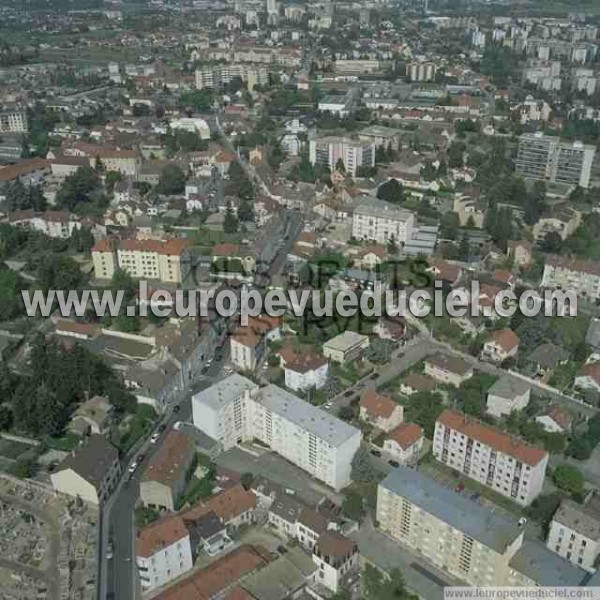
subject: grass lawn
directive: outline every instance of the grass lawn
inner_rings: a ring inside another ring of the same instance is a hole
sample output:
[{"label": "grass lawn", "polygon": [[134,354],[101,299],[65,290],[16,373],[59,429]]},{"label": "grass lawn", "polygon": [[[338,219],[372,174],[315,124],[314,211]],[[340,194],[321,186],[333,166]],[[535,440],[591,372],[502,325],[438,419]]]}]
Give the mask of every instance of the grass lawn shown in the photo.
[{"label": "grass lawn", "polygon": [[138,404],[136,412],[133,416],[129,418],[126,429],[121,434],[119,442],[119,446],[122,452],[126,452],[142,437],[148,434],[152,429],[157,418],[156,413],[153,408],[148,405]]},{"label": "grass lawn", "polygon": [[456,477],[457,472],[433,459],[432,455],[428,454],[429,458],[424,458],[420,464],[420,470],[430,475],[438,481],[449,483],[454,487],[459,484],[463,483],[466,495],[478,494],[495,505],[505,510],[518,518],[523,516],[524,509],[519,505],[504,496],[477,482],[460,474]]},{"label": "grass lawn", "polygon": [[192,505],[196,503],[200,499],[209,497],[212,495],[213,483],[211,475],[207,475],[201,479],[194,477],[191,478],[180,500],[180,506],[183,506],[187,504]]},{"label": "grass lawn", "polygon": [[22,442],[10,440],[5,438],[0,438],[0,456],[10,460],[15,460],[28,451],[35,450],[36,446]]}]

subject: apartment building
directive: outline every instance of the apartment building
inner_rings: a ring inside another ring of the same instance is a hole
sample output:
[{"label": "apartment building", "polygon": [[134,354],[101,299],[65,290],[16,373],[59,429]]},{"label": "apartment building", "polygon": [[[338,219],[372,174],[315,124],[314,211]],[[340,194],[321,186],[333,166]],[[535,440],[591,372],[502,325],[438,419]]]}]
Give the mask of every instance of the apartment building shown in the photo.
[{"label": "apartment building", "polygon": [[195,454],[195,443],[192,437],[178,431],[172,430],[167,434],[158,451],[154,454],[144,470],[140,483],[140,500],[145,507],[172,511],[176,510],[179,499],[185,488],[189,468],[192,464]]},{"label": "apartment building", "polygon": [[168,283],[181,283],[186,276],[190,267],[190,261],[187,249],[189,244],[186,240],[180,239],[162,240],[136,240],[130,239],[116,242],[101,240],[92,249],[92,258],[94,266],[95,276],[100,279],[111,279],[116,269],[120,268],[134,278],[153,279]]},{"label": "apartment building", "polygon": [[352,331],[346,331],[323,343],[323,353],[325,357],[329,358],[334,362],[342,363],[347,362],[354,361],[360,358],[365,350],[369,347],[369,337]]},{"label": "apartment building", "polygon": [[525,177],[548,180],[554,182],[580,186],[586,189],[589,185],[592,165],[595,153],[595,147],[576,141],[571,143],[562,141],[557,137],[545,135],[541,132],[521,134],[516,162],[516,172]]},{"label": "apartment building", "polygon": [[375,164],[375,146],[372,142],[356,140],[346,137],[328,136],[310,140],[309,149],[309,160],[312,165],[318,164],[329,167],[333,171],[340,160],[342,161],[346,172],[352,176],[356,176],[358,167],[373,167]]},{"label": "apartment building", "polygon": [[225,450],[247,440],[257,439],[288,460],[338,491],[350,482],[351,461],[360,444],[361,434],[359,430],[317,408],[275,385],[270,385],[260,389],[251,381],[239,375],[235,374],[191,397],[194,426],[221,443]]},{"label": "apartment building", "polygon": [[509,563],[523,542],[523,531],[518,527],[516,522],[512,522],[414,470],[401,465],[393,470],[378,486],[376,517],[381,530],[423,556],[444,572],[474,586],[506,585],[510,570]]},{"label": "apartment building", "polygon": [[28,133],[28,125],[27,114],[25,110],[11,109],[0,110],[0,133]]},{"label": "apartment building", "polygon": [[563,499],[551,521],[546,545],[551,550],[578,566],[590,572],[594,572],[597,559],[600,554],[600,498],[595,494],[590,494],[582,505],[569,499]]},{"label": "apartment building", "polygon": [[256,391],[258,387],[253,381],[237,374],[233,374],[208,388],[192,396],[192,414],[194,426],[221,444],[223,450],[227,450],[247,439],[252,439],[251,425],[248,418],[247,402],[251,393]]},{"label": "apartment building", "polygon": [[406,69],[407,78],[414,82],[434,82],[437,69],[435,63],[431,62],[412,62],[407,64]]},{"label": "apartment building", "polygon": [[268,83],[269,78],[268,69],[263,66],[248,64],[234,63],[232,64],[218,64],[204,65],[197,69],[195,75],[196,89],[217,88],[232,81],[234,79],[239,77],[247,86],[251,92],[256,85],[264,85]]},{"label": "apartment building", "polygon": [[106,172],[111,171],[115,171],[120,173],[125,177],[137,178],[141,165],[141,159],[138,153],[134,150],[124,149],[78,141],[68,148],[63,149],[66,156],[72,156],[87,157],[89,165],[94,169],[99,162]]},{"label": "apartment building", "polygon": [[359,140],[372,143],[377,147],[381,147],[386,149],[390,148],[395,151],[398,151],[400,146],[400,141],[402,134],[402,130],[378,125],[371,125],[359,131],[358,136]]},{"label": "apartment building", "polygon": [[144,592],[149,592],[170,582],[193,568],[193,555],[189,532],[182,518],[178,515],[165,517],[145,527],[139,531],[136,543],[136,561],[141,585]]},{"label": "apartment building", "polygon": [[436,422],[433,444],[433,455],[437,460],[518,503],[526,507],[541,493],[549,456],[547,452],[537,448],[494,427],[459,412],[447,409],[442,412]]},{"label": "apartment building", "polygon": [[249,327],[238,327],[233,333],[230,338],[230,358],[234,367],[245,372],[252,372],[256,367],[261,354],[260,350],[261,346],[261,338]]},{"label": "apartment building", "polygon": [[66,211],[49,211],[38,213],[32,210],[18,210],[8,214],[8,220],[11,225],[18,226],[27,229],[38,231],[52,238],[59,239],[68,239],[72,234],[75,229],[81,228],[81,222],[75,217]]},{"label": "apartment building", "polygon": [[596,262],[573,259],[561,256],[550,256],[546,258],[541,286],[547,288],[556,288],[565,291],[573,290],[578,296],[586,297],[592,300],[597,300],[600,296],[600,265]]},{"label": "apartment building", "polygon": [[352,218],[352,237],[359,240],[370,240],[380,244],[386,244],[391,240],[400,245],[404,244],[411,239],[415,224],[413,213],[399,208],[392,204],[373,197],[365,197],[360,199],[360,204],[355,208]]},{"label": "apartment building", "polygon": [[524,540],[523,530],[514,522],[452,490],[413,469],[401,466],[392,471],[379,485],[377,500],[377,519],[382,530],[424,556],[442,571],[472,586],[521,586],[526,587],[549,586],[581,586],[588,575],[585,571],[547,549],[541,542]]},{"label": "apartment building", "polygon": [[117,449],[107,441],[103,435],[93,434],[84,440],[80,446],[63,460],[50,475],[51,482],[55,491],[64,493],[95,505],[101,505],[110,494],[118,481],[121,470]]},{"label": "apartment building", "polygon": [[351,462],[360,445],[361,433],[358,429],[274,385],[268,385],[250,399],[253,436],[268,445],[271,449],[336,490],[340,490],[351,482]]},{"label": "apartment building", "polygon": [[524,409],[529,403],[531,388],[526,382],[508,375],[504,375],[497,380],[488,391],[486,406],[487,413],[498,418],[509,415],[513,411],[519,411]]}]

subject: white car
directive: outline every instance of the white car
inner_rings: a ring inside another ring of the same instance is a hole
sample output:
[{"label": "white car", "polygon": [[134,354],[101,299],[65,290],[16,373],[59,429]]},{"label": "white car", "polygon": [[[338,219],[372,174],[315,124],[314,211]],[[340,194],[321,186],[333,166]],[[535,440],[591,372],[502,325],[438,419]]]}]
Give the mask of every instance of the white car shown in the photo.
[{"label": "white car", "polygon": [[160,436],[160,432],[156,432],[151,436],[150,441],[151,444],[155,444],[158,440]]},{"label": "white car", "polygon": [[138,466],[138,464],[137,460],[134,460],[130,465],[128,469],[129,474],[133,474],[136,470]]},{"label": "white car", "polygon": [[522,517],[518,520],[518,524],[517,522],[518,527],[525,527],[523,526],[527,523],[527,519],[528,518]]},{"label": "white car", "polygon": [[332,402],[329,402],[324,405],[324,406],[326,410],[328,410],[332,408],[333,404]]},{"label": "white car", "polygon": [[180,421],[178,421],[174,424],[173,429],[175,430],[179,430],[181,427],[183,423]]}]

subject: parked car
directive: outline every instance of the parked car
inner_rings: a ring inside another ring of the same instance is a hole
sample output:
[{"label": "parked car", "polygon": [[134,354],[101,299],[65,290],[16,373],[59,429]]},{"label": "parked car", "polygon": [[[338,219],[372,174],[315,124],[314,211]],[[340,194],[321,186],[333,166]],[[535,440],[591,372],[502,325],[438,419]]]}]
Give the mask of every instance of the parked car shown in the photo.
[{"label": "parked car", "polygon": [[379,457],[381,457],[381,452],[378,450],[373,449],[369,452],[374,456]]},{"label": "parked car", "polygon": [[400,466],[398,462],[393,460],[389,460],[388,463],[391,466],[396,468]]},{"label": "parked car", "polygon": [[107,550],[106,557],[108,560],[112,559],[114,554],[114,549],[113,542],[111,541],[109,541],[107,546]]},{"label": "parked car", "polygon": [[459,493],[463,492],[465,488],[465,487],[464,483],[460,482],[455,488],[455,491]]},{"label": "parked car", "polygon": [[179,413],[181,408],[180,405],[175,405],[173,408],[173,413]]},{"label": "parked car", "polygon": [[157,430],[157,432],[153,433],[150,439],[150,443],[153,444],[155,444],[158,440],[160,436],[160,434]]},{"label": "parked car", "polygon": [[130,475],[130,476],[134,474],[137,469],[139,465],[137,459],[130,464],[128,468],[128,472]]},{"label": "parked car", "polygon": [[525,527],[523,526],[527,523],[527,519],[528,518],[522,517],[518,520],[518,524],[517,522],[518,527]]},{"label": "parked car", "polygon": [[180,421],[178,421],[174,424],[173,429],[175,430],[179,430],[181,427],[183,423]]}]

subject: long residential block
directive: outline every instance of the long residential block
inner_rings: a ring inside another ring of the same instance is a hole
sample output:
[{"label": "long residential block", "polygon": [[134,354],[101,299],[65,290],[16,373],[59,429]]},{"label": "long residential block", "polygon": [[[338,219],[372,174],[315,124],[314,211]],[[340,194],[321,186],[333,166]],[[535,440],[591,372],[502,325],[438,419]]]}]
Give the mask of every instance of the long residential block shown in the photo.
[{"label": "long residential block", "polygon": [[194,426],[219,442],[225,451],[241,442],[257,439],[285,458],[338,491],[350,483],[351,461],[360,445],[361,431],[273,384],[260,388],[248,379],[235,374],[193,396],[192,401]]},{"label": "long residential block", "polygon": [[433,456],[439,461],[518,503],[524,506],[528,505],[541,493],[549,456],[547,452],[535,447],[496,428],[459,412],[447,409],[442,412],[436,422],[433,444]]}]

